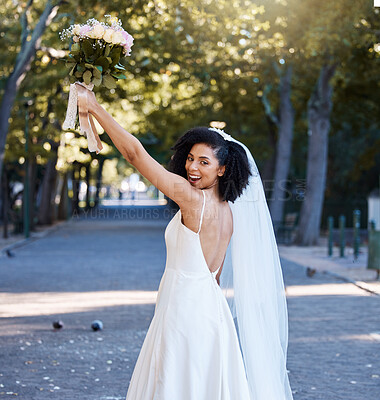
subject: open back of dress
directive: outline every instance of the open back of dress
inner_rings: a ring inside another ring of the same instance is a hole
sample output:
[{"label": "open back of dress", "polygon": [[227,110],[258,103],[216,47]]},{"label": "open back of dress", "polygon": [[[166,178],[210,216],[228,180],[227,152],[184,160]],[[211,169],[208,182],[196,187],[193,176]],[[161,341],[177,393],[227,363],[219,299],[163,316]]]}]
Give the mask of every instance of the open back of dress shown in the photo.
[{"label": "open back of dress", "polygon": [[218,271],[212,273],[208,267],[202,251],[199,235],[201,227],[205,202],[205,195],[203,191],[204,198],[199,228],[197,234],[182,224],[180,209],[166,227],[165,236],[167,255],[165,270],[159,286],[155,311],[134,369],[126,399],[134,400],[250,400],[248,385],[243,360],[233,319],[226,299],[215,278]]}]

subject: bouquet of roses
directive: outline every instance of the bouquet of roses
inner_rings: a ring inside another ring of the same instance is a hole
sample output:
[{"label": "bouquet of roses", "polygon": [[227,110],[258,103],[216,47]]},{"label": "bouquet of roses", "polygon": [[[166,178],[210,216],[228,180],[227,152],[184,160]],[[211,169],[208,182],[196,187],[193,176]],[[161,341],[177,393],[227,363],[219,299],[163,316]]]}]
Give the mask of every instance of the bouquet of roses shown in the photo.
[{"label": "bouquet of roses", "polygon": [[[127,78],[124,74],[125,68],[121,61],[130,54],[134,38],[124,30],[119,19],[109,17],[109,23],[100,22],[95,19],[90,19],[83,25],[75,24],[63,30],[60,34],[62,40],[70,38],[72,41],[68,56],[64,59],[70,70],[69,75],[71,81],[68,106],[65,121],[63,125],[63,129],[75,129],[77,110],[78,93],[76,87],[76,83],[80,84],[90,90],[97,86],[104,86],[109,89],[115,88],[117,80]],[[81,131],[85,133],[87,137],[89,150],[99,152],[102,148],[100,140],[94,130],[94,125],[90,114],[84,124],[82,124],[81,115],[79,119]]]}]

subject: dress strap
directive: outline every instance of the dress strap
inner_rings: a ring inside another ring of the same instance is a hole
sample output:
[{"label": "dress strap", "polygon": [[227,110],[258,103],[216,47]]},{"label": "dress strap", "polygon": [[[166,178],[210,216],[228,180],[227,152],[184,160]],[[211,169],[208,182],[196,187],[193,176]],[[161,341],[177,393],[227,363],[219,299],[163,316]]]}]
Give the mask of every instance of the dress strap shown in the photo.
[{"label": "dress strap", "polygon": [[203,190],[202,189],[203,197],[204,197],[203,200],[203,204],[201,214],[200,220],[199,229],[197,233],[198,235],[199,233],[200,232],[203,219],[204,210],[205,204],[205,194]]}]

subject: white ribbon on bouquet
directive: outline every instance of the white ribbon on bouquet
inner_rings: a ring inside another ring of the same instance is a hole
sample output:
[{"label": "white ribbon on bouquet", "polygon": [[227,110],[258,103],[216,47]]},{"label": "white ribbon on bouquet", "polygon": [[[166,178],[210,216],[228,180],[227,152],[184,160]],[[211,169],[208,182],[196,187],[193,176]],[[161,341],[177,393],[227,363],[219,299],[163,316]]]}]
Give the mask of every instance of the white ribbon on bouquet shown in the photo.
[{"label": "white ribbon on bouquet", "polygon": [[[80,132],[86,136],[88,143],[88,148],[90,152],[96,151],[96,155],[101,151],[103,147],[97,132],[92,116],[88,113],[87,102],[87,92],[85,98],[81,98],[85,105],[83,109],[79,111],[79,118]],[[63,130],[75,130],[78,106],[78,92],[76,84],[80,84],[91,92],[94,86],[91,82],[88,86],[82,82],[76,82],[70,85],[69,97],[65,120],[62,126]]]}]

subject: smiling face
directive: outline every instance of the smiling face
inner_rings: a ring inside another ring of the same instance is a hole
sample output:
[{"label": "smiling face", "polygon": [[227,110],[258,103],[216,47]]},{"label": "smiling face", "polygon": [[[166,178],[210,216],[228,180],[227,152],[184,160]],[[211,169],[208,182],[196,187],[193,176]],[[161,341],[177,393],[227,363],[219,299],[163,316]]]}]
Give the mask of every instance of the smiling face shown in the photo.
[{"label": "smiling face", "polygon": [[218,177],[223,175],[225,170],[225,166],[220,166],[213,149],[206,144],[202,143],[198,143],[193,145],[187,157],[185,167],[187,174],[187,178],[191,185],[200,189],[206,188],[215,185],[218,181]]}]

